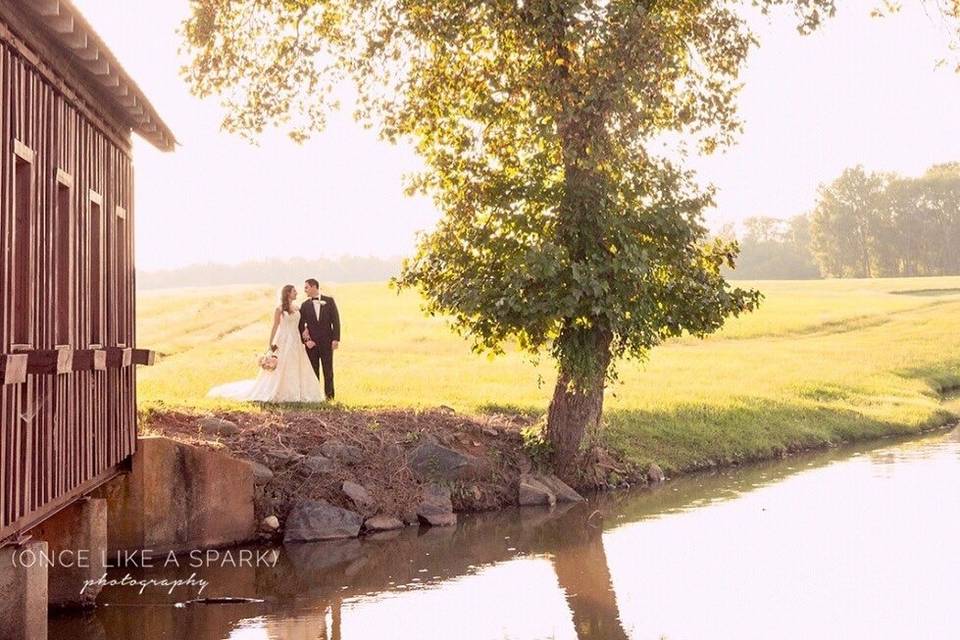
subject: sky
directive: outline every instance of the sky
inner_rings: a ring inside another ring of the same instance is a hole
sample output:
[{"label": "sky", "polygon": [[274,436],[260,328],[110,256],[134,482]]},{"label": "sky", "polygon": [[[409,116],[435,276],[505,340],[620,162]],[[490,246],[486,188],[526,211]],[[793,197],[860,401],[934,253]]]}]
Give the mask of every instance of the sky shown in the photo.
[{"label": "sky", "polygon": [[[74,0],[171,128],[181,144],[174,153],[161,153],[139,138],[135,140],[137,267],[149,270],[212,262],[227,264],[273,257],[332,258],[343,255],[395,257],[412,253],[417,231],[429,229],[440,216],[428,198],[404,196],[403,177],[422,166],[411,148],[384,143],[345,113],[331,116],[326,131],[299,146],[280,132],[267,133],[256,146],[218,129],[222,113],[216,101],[193,98],[178,71],[182,63],[176,29],[188,12],[188,0]],[[799,36],[788,12],[752,21],[762,45],[753,51],[742,78],[745,85],[738,104],[746,127],[736,146],[714,156],[689,160],[702,183],[717,186],[717,207],[706,216],[712,228],[758,215],[787,217],[811,210],[818,187],[852,165],[916,176],[932,164],[960,159],[960,75],[935,65],[948,51],[942,25],[929,19],[914,0],[897,16],[881,20],[868,17],[877,0],[843,0],[837,17],[812,36]]]}]

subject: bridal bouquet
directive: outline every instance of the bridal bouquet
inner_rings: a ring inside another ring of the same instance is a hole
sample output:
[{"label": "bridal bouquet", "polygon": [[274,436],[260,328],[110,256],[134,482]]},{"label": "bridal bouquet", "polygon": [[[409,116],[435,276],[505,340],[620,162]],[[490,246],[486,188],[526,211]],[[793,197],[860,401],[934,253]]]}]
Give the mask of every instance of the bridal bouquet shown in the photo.
[{"label": "bridal bouquet", "polygon": [[273,371],[277,368],[278,364],[278,358],[273,352],[268,352],[259,358],[259,366],[263,369],[269,371]]}]

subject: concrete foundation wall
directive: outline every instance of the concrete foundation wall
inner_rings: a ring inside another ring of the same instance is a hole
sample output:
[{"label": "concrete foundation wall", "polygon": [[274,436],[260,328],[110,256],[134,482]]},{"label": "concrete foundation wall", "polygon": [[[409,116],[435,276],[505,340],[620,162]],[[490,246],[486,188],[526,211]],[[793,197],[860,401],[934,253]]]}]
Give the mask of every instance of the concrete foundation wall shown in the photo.
[{"label": "concrete foundation wall", "polygon": [[32,541],[20,546],[9,546],[0,548],[0,640],[41,640],[47,638],[47,582],[48,578],[46,561],[47,547],[46,543],[41,541]]},{"label": "concrete foundation wall", "polygon": [[138,439],[137,452],[133,458],[131,473],[118,477],[97,490],[96,496],[106,498],[108,523],[107,536],[108,552],[112,555],[120,551],[147,549],[161,553],[235,544],[253,539],[256,529],[254,510],[254,481],[252,469],[247,463],[220,453],[188,445],[164,437],[144,437]]}]

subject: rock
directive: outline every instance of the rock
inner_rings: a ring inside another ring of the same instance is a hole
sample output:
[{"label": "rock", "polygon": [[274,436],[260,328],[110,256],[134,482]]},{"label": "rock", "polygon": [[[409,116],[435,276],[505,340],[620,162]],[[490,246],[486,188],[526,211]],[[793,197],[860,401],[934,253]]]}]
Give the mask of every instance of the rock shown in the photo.
[{"label": "rock", "polygon": [[240,427],[235,423],[231,421],[214,417],[205,417],[199,420],[198,425],[201,431],[207,435],[237,435],[240,431]]},{"label": "rock", "polygon": [[482,432],[486,435],[492,437],[497,437],[500,435],[500,431],[496,428],[491,426],[482,426]]},{"label": "rock", "polygon": [[445,446],[430,442],[423,442],[408,454],[408,464],[417,474],[423,477],[449,481],[475,479],[484,474],[485,466],[479,458],[463,454]]},{"label": "rock", "polygon": [[357,483],[350,481],[345,481],[341,488],[344,494],[360,509],[368,509],[374,506],[375,502],[365,487]]},{"label": "rock", "polygon": [[556,496],[550,489],[536,478],[532,476],[527,475],[520,478],[518,490],[518,502],[520,506],[526,506],[547,505],[551,506],[556,504]]},{"label": "rock", "polygon": [[363,520],[360,514],[334,506],[322,500],[304,500],[295,505],[287,518],[284,539],[284,543],[293,542],[304,542],[358,537]]},{"label": "rock", "polygon": [[405,512],[402,517],[404,524],[408,526],[417,525],[419,524],[419,518],[415,509],[414,511]]},{"label": "rock", "polygon": [[305,456],[300,462],[301,466],[305,467],[310,473],[328,473],[333,472],[336,468],[336,464],[331,460],[321,455]]},{"label": "rock", "polygon": [[364,521],[364,530],[371,532],[376,532],[389,531],[402,528],[405,526],[402,521],[394,517],[386,515],[376,515]]},{"label": "rock", "polygon": [[268,531],[275,531],[280,528],[280,524],[278,519],[275,515],[271,515],[263,519],[261,523],[261,529]]},{"label": "rock", "polygon": [[647,472],[647,480],[652,484],[663,482],[665,479],[664,473],[658,465],[654,463],[655,464],[651,464]]},{"label": "rock", "polygon": [[325,442],[320,448],[322,455],[342,463],[350,465],[356,464],[362,461],[363,457],[363,453],[360,448],[352,445],[348,445],[336,442]]},{"label": "rock", "polygon": [[554,475],[532,475],[528,474],[521,476],[518,491],[518,502],[521,506],[544,505],[554,505],[558,502],[579,502],[585,499]]},{"label": "rock", "polygon": [[267,452],[267,457],[271,460],[279,464],[287,463],[303,459],[305,456],[298,452],[287,449],[272,449]]},{"label": "rock", "polygon": [[442,485],[435,483],[431,483],[423,487],[421,506],[428,505],[442,512],[452,512],[452,502],[450,489]]},{"label": "rock", "polygon": [[557,503],[570,502],[582,502],[586,500],[573,489],[554,475],[541,475],[536,478],[551,491],[555,495]]},{"label": "rock", "polygon": [[431,526],[451,526],[456,524],[457,518],[453,512],[450,489],[437,484],[430,484],[423,488],[423,500],[417,508],[418,520],[422,523]]},{"label": "rock", "polygon": [[246,460],[247,464],[252,468],[256,485],[257,484],[265,484],[274,478],[274,474],[270,468],[258,462],[251,460]]},{"label": "rock", "polygon": [[431,513],[427,514],[421,513],[417,513],[421,524],[425,524],[432,527],[436,527],[455,526],[457,523],[457,515],[454,513]]}]

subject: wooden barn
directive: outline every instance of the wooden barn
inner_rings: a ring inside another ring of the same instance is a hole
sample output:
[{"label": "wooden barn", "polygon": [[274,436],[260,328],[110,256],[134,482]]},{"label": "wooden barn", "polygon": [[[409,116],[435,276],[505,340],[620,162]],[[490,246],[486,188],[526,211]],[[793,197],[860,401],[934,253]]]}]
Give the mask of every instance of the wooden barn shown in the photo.
[{"label": "wooden barn", "polygon": [[135,347],[134,203],[131,134],[135,132],[162,150],[172,150],[176,140],[135,84],[78,11],[66,0],[0,0],[0,287],[0,523],[0,547],[122,471],[136,448],[135,364],[152,364],[152,353]]}]

